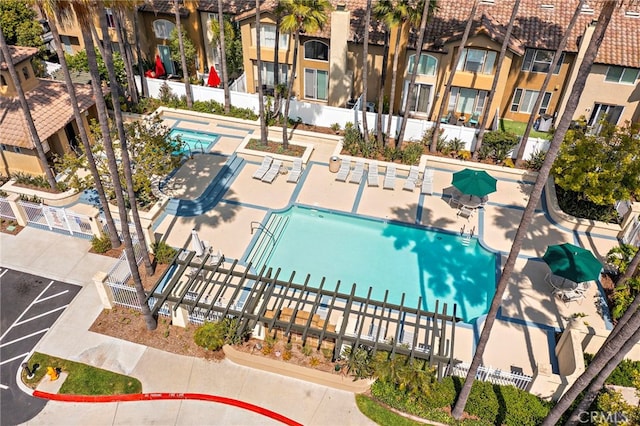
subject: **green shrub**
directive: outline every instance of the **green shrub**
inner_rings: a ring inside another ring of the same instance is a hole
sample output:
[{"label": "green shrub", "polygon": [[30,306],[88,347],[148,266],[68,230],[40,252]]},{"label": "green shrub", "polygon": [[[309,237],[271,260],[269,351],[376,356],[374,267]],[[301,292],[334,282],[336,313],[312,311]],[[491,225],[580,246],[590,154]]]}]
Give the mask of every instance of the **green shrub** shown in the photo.
[{"label": "green shrub", "polygon": [[579,218],[603,221],[603,222],[620,224],[620,218],[616,210],[614,205],[598,205],[588,200],[580,193],[564,189],[556,184],[556,191],[559,207],[566,213]]},{"label": "green shrub", "polygon": [[511,386],[504,386],[494,385],[494,391],[498,397],[504,403],[500,405],[499,416],[495,424],[501,424],[517,426],[534,426],[539,425],[549,412],[551,404],[542,400],[534,395]]},{"label": "green shrub", "polygon": [[539,171],[543,164],[546,157],[546,151],[541,150],[537,150],[532,153],[530,158],[526,162],[526,167],[532,170]]},{"label": "green shrub", "polygon": [[217,322],[206,322],[195,331],[194,340],[196,344],[206,349],[214,351],[220,350],[225,343],[225,326],[221,320]]},{"label": "green shrub", "polygon": [[423,145],[419,143],[407,143],[402,151],[402,160],[403,164],[413,165],[417,165],[423,152]]},{"label": "green shrub", "polygon": [[501,162],[506,158],[508,154],[519,142],[518,136],[513,133],[500,131],[489,131],[484,134],[481,150],[486,147],[488,151],[488,156],[493,158],[496,162]]},{"label": "green shrub", "polygon": [[437,408],[453,406],[457,394],[456,387],[461,387],[462,385],[461,380],[457,377],[453,377],[449,376],[442,379],[436,386],[433,391],[426,395],[424,401],[426,405]]},{"label": "green shrub", "polygon": [[466,412],[472,415],[477,416],[485,420],[490,421],[495,424],[501,424],[496,422],[500,409],[500,404],[496,394],[494,391],[494,385],[488,382],[479,381],[475,380],[473,384],[465,409]]},{"label": "green shrub", "polygon": [[[606,384],[630,387],[634,387],[633,378],[635,374],[640,374],[640,361],[632,361],[625,358],[613,371],[606,381]],[[584,357],[586,365],[590,364],[594,357],[594,355],[585,353]]]},{"label": "green shrub", "polygon": [[91,241],[92,248],[94,252],[102,254],[106,252],[112,248],[110,239],[108,235],[103,235],[102,237],[98,237],[94,236]]},{"label": "green shrub", "polygon": [[350,155],[355,156],[359,154],[360,149],[360,145],[363,139],[360,133],[358,128],[352,123],[348,122],[345,126],[343,141],[343,147]]},{"label": "green shrub", "polygon": [[177,252],[173,247],[169,246],[166,242],[162,241],[157,241],[152,244],[152,250],[154,255],[157,262],[163,264],[167,264],[171,262],[175,256]]},{"label": "green shrub", "polygon": [[448,141],[449,149],[453,152],[457,154],[459,151],[463,150],[465,146],[465,142],[458,138],[451,139],[453,140]]}]

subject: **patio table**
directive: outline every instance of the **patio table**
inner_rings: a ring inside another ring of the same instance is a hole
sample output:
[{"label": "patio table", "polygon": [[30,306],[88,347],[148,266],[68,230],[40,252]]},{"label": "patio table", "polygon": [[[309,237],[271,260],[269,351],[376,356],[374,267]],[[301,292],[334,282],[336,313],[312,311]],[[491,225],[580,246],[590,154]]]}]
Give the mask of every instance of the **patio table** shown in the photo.
[{"label": "patio table", "polygon": [[459,197],[458,202],[465,207],[474,209],[479,207],[480,206],[482,202],[482,198],[474,195],[463,195]]}]

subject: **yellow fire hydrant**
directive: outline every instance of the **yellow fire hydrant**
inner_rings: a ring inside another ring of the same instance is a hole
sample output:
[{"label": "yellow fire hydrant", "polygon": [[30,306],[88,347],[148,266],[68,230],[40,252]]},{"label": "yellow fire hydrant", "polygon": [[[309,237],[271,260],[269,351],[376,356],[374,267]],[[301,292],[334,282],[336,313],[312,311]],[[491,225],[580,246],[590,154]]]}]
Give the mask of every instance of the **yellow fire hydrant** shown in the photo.
[{"label": "yellow fire hydrant", "polygon": [[58,379],[59,378],[59,374],[57,370],[54,368],[50,366],[48,367],[47,368],[47,375],[49,375],[51,381],[54,381]]}]

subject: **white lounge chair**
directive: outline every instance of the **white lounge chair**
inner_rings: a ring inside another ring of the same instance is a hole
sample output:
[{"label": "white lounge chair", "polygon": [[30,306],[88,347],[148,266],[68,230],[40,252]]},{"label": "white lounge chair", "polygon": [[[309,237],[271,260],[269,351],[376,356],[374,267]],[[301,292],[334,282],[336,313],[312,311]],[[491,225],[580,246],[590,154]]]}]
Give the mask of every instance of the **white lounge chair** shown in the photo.
[{"label": "white lounge chair", "polygon": [[473,217],[474,211],[473,209],[463,206],[462,205],[458,211],[457,216],[465,218],[468,220],[472,217]]},{"label": "white lounge chair", "polygon": [[379,179],[378,162],[376,161],[372,161],[369,163],[367,179],[368,181],[368,186],[378,187],[379,185]]},{"label": "white lounge chair", "polygon": [[287,182],[297,183],[299,179],[302,172],[302,160],[301,158],[298,158],[294,159],[292,169],[289,171],[289,175],[287,179]]},{"label": "white lounge chair", "polygon": [[419,170],[417,166],[411,166],[410,169],[409,174],[403,186],[403,189],[406,190],[413,191],[419,178]]},{"label": "white lounge chair", "polygon": [[263,159],[262,163],[258,169],[254,173],[252,177],[256,179],[262,179],[268,171],[274,159],[270,156],[265,156]]},{"label": "white lounge chair", "polygon": [[388,165],[386,169],[386,172],[383,184],[383,188],[386,189],[395,189],[395,188],[396,166],[392,165]]},{"label": "white lounge chair", "polygon": [[356,161],[355,167],[351,174],[351,176],[349,180],[350,183],[357,183],[359,184],[361,182],[364,170],[364,161],[360,160]]},{"label": "white lounge chair", "polygon": [[567,307],[571,301],[576,301],[579,305],[586,298],[585,289],[577,287],[573,289],[561,289],[554,291],[554,294],[564,302]]},{"label": "white lounge chair", "polygon": [[423,179],[421,187],[421,193],[424,194],[429,194],[429,195],[433,194],[433,180],[434,170],[430,168],[426,167],[425,168],[423,175]]},{"label": "white lounge chair", "polygon": [[266,174],[265,174],[261,180],[264,182],[272,183],[275,178],[278,174],[282,165],[282,161],[280,160],[274,160]]},{"label": "white lounge chair", "polygon": [[348,176],[351,169],[351,161],[345,161],[343,160],[341,164],[340,168],[337,174],[336,179],[338,181],[346,182]]}]

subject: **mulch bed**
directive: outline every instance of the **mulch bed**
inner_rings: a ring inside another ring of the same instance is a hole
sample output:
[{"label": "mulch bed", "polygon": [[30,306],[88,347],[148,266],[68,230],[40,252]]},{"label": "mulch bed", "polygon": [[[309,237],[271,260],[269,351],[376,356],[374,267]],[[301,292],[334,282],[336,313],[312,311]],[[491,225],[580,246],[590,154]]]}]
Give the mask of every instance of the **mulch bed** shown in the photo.
[{"label": "mulch bed", "polygon": [[13,235],[17,235],[24,227],[17,224],[17,223],[18,222],[10,220],[2,219],[0,221],[0,232]]}]

